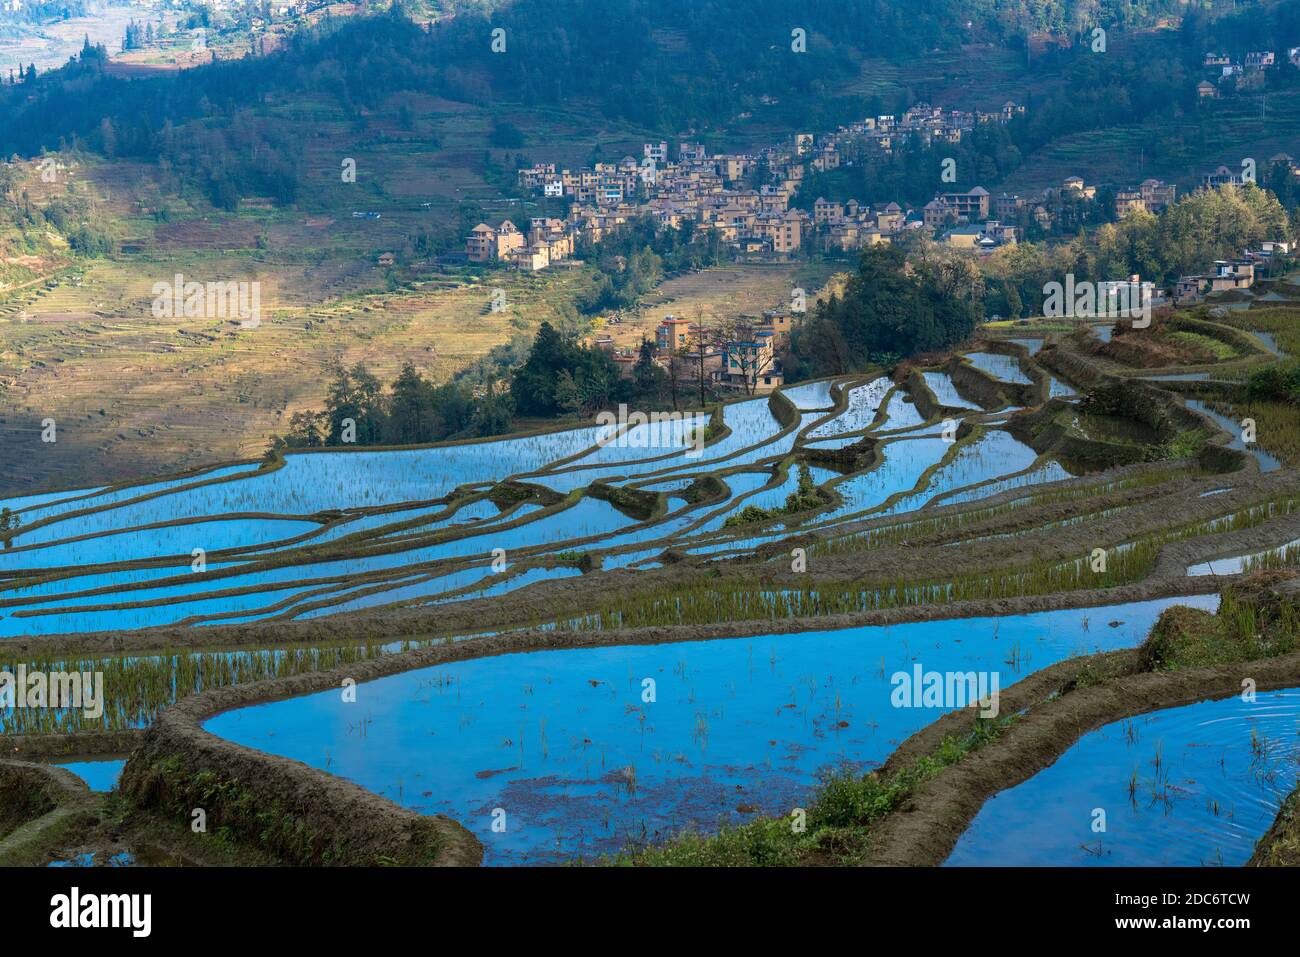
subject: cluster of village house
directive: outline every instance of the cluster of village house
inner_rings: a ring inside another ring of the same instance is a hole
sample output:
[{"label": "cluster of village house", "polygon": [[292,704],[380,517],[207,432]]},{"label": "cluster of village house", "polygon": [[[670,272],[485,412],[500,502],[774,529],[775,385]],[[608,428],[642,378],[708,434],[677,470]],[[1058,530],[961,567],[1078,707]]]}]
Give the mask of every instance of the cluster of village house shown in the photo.
[{"label": "cluster of village house", "polygon": [[[636,217],[650,215],[662,224],[678,226],[692,215],[742,251],[786,256],[816,242],[823,249],[855,250],[891,241],[904,231],[925,228],[948,246],[984,254],[1019,241],[1023,222],[1033,220],[1047,230],[1077,214],[1081,201],[1095,200],[1097,187],[1074,175],[1034,196],[1003,192],[995,196],[982,187],[938,194],[917,213],[892,202],[874,205],[816,199],[811,214],[788,208],[791,180],[753,190],[727,188],[732,176],[744,176],[753,157],[709,156],[712,167],[681,169],[702,158],[695,144],[683,144],[681,156],[691,158],[690,163],[657,165],[667,146],[647,143],[644,151],[659,172],[658,185],[678,184],[680,194],[652,194],[638,202],[623,202],[629,188],[634,191],[646,167],[631,160],[574,173],[547,165],[520,170],[520,181],[526,188],[540,188],[576,198],[568,219],[532,218],[526,234],[507,219],[494,228],[481,223],[470,232],[466,245],[467,258],[474,263],[501,263],[532,272],[572,256],[579,237],[596,242]],[[1119,220],[1139,210],[1159,214],[1176,200],[1177,186],[1150,177],[1136,186],[1115,192],[1114,217]],[[1222,167],[1202,177],[1205,189],[1244,184],[1244,173]],[[813,162],[826,161],[828,147],[816,148],[802,136],[797,137],[793,155],[815,155]],[[1269,162],[1281,159],[1296,168],[1289,157],[1280,153]],[[772,150],[768,160],[784,157]]]},{"label": "cluster of village house", "polygon": [[[947,111],[921,103],[899,117],[883,116],[852,123],[822,138],[798,133],[790,143],[753,154],[709,154],[699,143],[681,142],[674,161],[665,142],[644,144],[642,160],[631,157],[574,171],[545,163],[518,170],[519,187],[547,196],[572,200],[567,218],[533,218],[524,231],[508,219],[495,226],[480,222],[466,239],[465,254],[471,263],[504,265],[528,271],[544,269],[571,257],[579,240],[596,243],[629,222],[648,217],[660,225],[678,227],[687,222],[716,233],[721,241],[748,257],[786,260],[804,248],[852,251],[892,241],[902,233],[925,228],[946,245],[983,254],[1021,240],[1024,224],[1034,222],[1046,230],[1081,226],[1081,200],[1093,200],[1097,188],[1074,176],[1034,196],[1003,192],[995,196],[982,187],[938,194],[920,210],[905,209],[894,202],[873,205],[817,198],[810,213],[788,205],[808,171],[834,169],[865,149],[890,152],[905,140],[957,142],[978,123],[1007,122],[1024,113],[1024,107],[1008,101],[998,113]],[[1157,214],[1175,201],[1177,187],[1152,178],[1116,194],[1114,215],[1119,219],[1139,209]],[[769,181],[753,188],[746,185],[759,167],[767,170]]]},{"label": "cluster of village house", "polygon": [[[825,248],[855,249],[885,241],[900,231],[925,225],[892,202],[876,208],[851,203],[832,208],[822,204],[812,215],[789,207],[806,174],[836,169],[864,149],[889,154],[906,141],[957,143],[980,123],[1005,123],[1024,113],[1024,106],[1009,102],[998,112],[947,111],[921,103],[900,116],[887,115],[858,121],[823,137],[801,132],[789,142],[751,154],[710,154],[700,143],[682,142],[673,158],[667,142],[645,143],[640,157],[573,170],[542,163],[518,171],[519,186],[547,197],[569,197],[571,204],[567,219],[533,219],[525,232],[508,219],[495,227],[480,222],[466,240],[466,258],[475,263],[500,263],[524,270],[542,269],[571,256],[578,239],[596,243],[625,224],[648,217],[660,225],[678,227],[690,221],[746,256],[787,259],[815,241]],[[754,188],[748,185],[758,169],[766,169],[768,181]],[[989,233],[1014,240],[1014,233]]]},{"label": "cluster of village house", "polygon": [[[668,315],[655,330],[656,361],[664,368],[675,362],[688,378],[704,375],[714,386],[742,388],[751,393],[764,393],[783,385],[784,379],[778,356],[783,340],[788,336],[795,317],[788,313],[770,310],[759,317],[742,317],[732,337],[719,336],[691,319]],[[1256,279],[1257,270],[1275,257],[1291,254],[1290,243],[1266,240],[1259,249],[1245,251],[1240,258],[1215,262],[1208,273],[1180,277],[1173,287],[1173,301],[1180,305],[1202,301],[1207,295],[1251,288]],[[991,206],[988,192],[978,188],[967,193],[945,194],[926,206],[924,225],[939,227],[951,222],[984,221],[970,230],[957,225],[946,232],[944,238],[977,236],[978,248],[996,240],[997,230],[1007,228],[988,218],[991,208],[1005,216],[1004,210]],[[1139,209],[1159,212],[1175,200],[1175,187],[1150,178],[1135,189],[1116,193],[1116,215],[1121,218]],[[814,224],[833,228],[857,221],[863,208],[852,202],[840,204],[818,200],[814,207]],[[887,235],[904,227],[905,215],[894,203],[875,210],[873,228]],[[1076,193],[1091,200],[1097,189],[1072,176],[1059,189],[1046,191],[1042,204],[1049,209],[1053,200]],[[596,337],[593,344],[608,351],[625,375],[630,375],[638,356],[628,351],[617,351],[610,336]],[[1244,185],[1241,176],[1222,167],[1203,177],[1203,188],[1218,188]],[[1163,291],[1133,275],[1128,281],[1140,285],[1153,305],[1167,301]],[[1278,156],[1288,163],[1297,176],[1300,170],[1287,156]],[[1001,196],[993,203],[1008,203],[1020,198]]]},{"label": "cluster of village house", "polygon": [[[1240,258],[1216,261],[1208,273],[1182,276],[1173,285],[1173,300],[1179,305],[1202,301],[1207,295],[1251,288],[1254,284],[1258,270],[1270,263],[1275,257],[1291,255],[1293,244],[1280,240],[1263,241],[1258,249],[1245,250]],[[1202,177],[1202,189],[1215,189],[1244,186],[1250,180],[1243,169],[1233,170],[1224,165]],[[1290,176],[1300,178],[1300,166],[1289,154],[1279,153],[1269,158],[1270,167],[1279,163],[1284,164]],[[1290,51],[1293,59],[1300,54],[1300,47]],[[1268,57],[1268,64],[1272,64],[1272,53],[1258,55]],[[1248,54],[1248,62],[1257,54]]]},{"label": "cluster of village house", "polygon": [[[252,7],[269,10],[273,16],[280,17],[300,16],[329,5],[332,0],[274,0],[269,6],[252,0],[190,0],[191,5],[202,6],[214,11]],[[130,0],[131,6],[155,6],[155,0]],[[163,0],[163,4],[178,8],[183,6],[182,0]],[[252,21],[255,26],[265,22],[259,17]]]},{"label": "cluster of village house", "polygon": [[[742,317],[730,336],[722,336],[695,320],[667,315],[655,330],[656,364],[682,379],[695,382],[701,374],[714,387],[742,389],[751,394],[764,394],[785,384],[779,354],[795,320],[792,314],[781,311],[767,311],[760,317]],[[1249,288],[1255,283],[1257,268],[1275,256],[1290,254],[1290,243],[1270,241],[1236,259],[1215,262],[1207,274],[1180,277],[1173,289],[1173,300],[1179,304],[1196,303],[1210,294]],[[631,376],[638,356],[634,351],[617,349],[611,336],[597,336],[591,344],[609,353],[625,378]],[[1129,281],[1140,284],[1148,301],[1158,305],[1166,300],[1163,292],[1134,275]]]},{"label": "cluster of village house", "polygon": [[[1278,59],[1275,51],[1250,51],[1239,61],[1227,53],[1206,52],[1202,66],[1213,75],[1211,79],[1204,79],[1197,84],[1198,97],[1202,99],[1214,99],[1226,92],[1261,89],[1265,82],[1265,71],[1276,66]],[[1285,56],[1293,65],[1300,66],[1300,46],[1287,49]]]},{"label": "cluster of village house", "polygon": [[[1072,227],[1087,201],[1095,200],[1097,187],[1074,175],[1036,195],[992,194],[982,187],[937,195],[918,212],[892,202],[876,205],[816,199],[811,214],[788,206],[807,171],[833,170],[864,148],[888,152],[914,136],[928,143],[957,142],[978,123],[1009,122],[1025,110],[1008,102],[998,114],[946,111],[921,103],[900,117],[882,116],[846,126],[823,138],[798,133],[790,143],[752,154],[709,154],[699,143],[683,142],[672,160],[667,142],[645,143],[641,160],[630,157],[573,171],[543,163],[518,170],[519,186],[552,197],[572,200],[567,218],[532,218],[525,233],[507,219],[495,227],[480,222],[466,240],[466,256],[473,263],[496,263],[534,272],[571,257],[580,239],[595,244],[628,223],[647,216],[663,227],[692,222],[744,254],[785,260],[805,247],[852,250],[889,242],[906,230],[927,229],[948,246],[984,254],[1019,241],[1023,223]],[[676,361],[715,384],[766,393],[784,383],[777,354],[793,318],[778,311],[742,320],[743,332],[724,338],[682,318],[667,317],[656,330],[657,362],[664,366]],[[1194,302],[1209,294],[1252,286],[1258,265],[1290,250],[1286,243],[1271,242],[1239,259],[1215,263],[1209,274],[1180,277],[1172,293],[1177,303]],[[1114,215],[1119,220],[1139,210],[1159,214],[1176,200],[1176,186],[1150,177],[1136,186],[1115,192]],[[1222,167],[1202,177],[1204,189],[1245,184],[1244,174]],[[595,339],[629,375],[637,357],[606,336]],[[748,186],[758,168],[766,169],[770,182]]]},{"label": "cluster of village house", "polygon": [[[694,320],[667,315],[655,330],[656,363],[668,373],[685,382],[697,382],[701,375],[715,388],[742,389],[751,394],[765,394],[783,385],[784,379],[778,354],[794,323],[794,316],[787,311],[767,311],[760,317],[742,316],[726,336]],[[601,335],[592,344],[609,352],[623,376],[630,376],[638,358],[636,354],[616,349],[611,337]]]},{"label": "cluster of village house", "polygon": [[1258,270],[1277,256],[1290,255],[1293,246],[1288,242],[1278,241],[1264,241],[1259,249],[1246,251],[1242,257],[1214,262],[1209,273],[1181,276],[1173,286],[1173,299],[1178,304],[1189,304],[1201,301],[1210,294],[1247,289],[1254,285]]}]

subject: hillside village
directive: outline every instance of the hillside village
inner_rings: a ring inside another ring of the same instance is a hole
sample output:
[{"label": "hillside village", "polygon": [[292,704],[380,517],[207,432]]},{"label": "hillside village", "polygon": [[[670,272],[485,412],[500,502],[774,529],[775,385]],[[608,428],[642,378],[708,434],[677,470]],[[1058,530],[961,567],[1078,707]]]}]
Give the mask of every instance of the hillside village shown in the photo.
[{"label": "hillside village", "polygon": [[[813,215],[790,206],[807,173],[834,170],[864,149],[889,154],[907,141],[958,143],[981,123],[1007,123],[1025,113],[1025,107],[1008,101],[998,113],[947,111],[920,103],[899,117],[885,115],[859,121],[822,137],[800,132],[787,142],[755,153],[709,153],[701,143],[681,142],[674,159],[667,142],[645,143],[641,156],[574,170],[541,163],[517,171],[518,187],[549,198],[566,198],[572,203],[566,220],[534,219],[526,234],[508,220],[494,227],[482,222],[471,231],[465,250],[470,263],[498,263],[532,272],[572,256],[577,241],[596,243],[623,225],[647,217],[664,227],[694,223],[699,230],[716,232],[720,240],[744,257],[785,260],[808,248],[853,250],[888,240],[902,230],[924,226],[920,218],[909,219],[895,202],[875,208],[850,202],[847,206],[816,208]],[[959,216],[967,212],[968,200],[952,199]],[[1002,231],[1004,241],[1015,237]]]},{"label": "hillside village", "polygon": [[[784,143],[753,153],[709,153],[699,142],[680,142],[674,158],[666,141],[645,143],[640,157],[571,170],[542,162],[517,170],[517,186],[534,195],[570,201],[567,217],[534,217],[524,228],[510,220],[475,225],[465,242],[465,257],[470,263],[539,271],[571,258],[580,243],[595,245],[627,224],[648,218],[662,228],[694,224],[697,242],[712,233],[742,261],[788,261],[802,254],[849,252],[888,243],[916,230],[952,248],[986,254],[1023,240],[1028,227],[1061,234],[1079,229],[1098,198],[1098,187],[1075,175],[1035,194],[991,192],[979,184],[965,191],[941,192],[917,210],[892,201],[875,204],[817,198],[808,210],[792,206],[807,176],[860,162],[873,154],[889,155],[914,139],[921,144],[958,143],[980,124],[1007,124],[1026,114],[1024,106],[1008,101],[998,113],[945,110],[921,102],[900,116],[880,116],[855,122],[823,137],[801,132]],[[1138,211],[1160,214],[1177,200],[1177,186],[1151,176],[1137,184],[1116,189],[1106,213],[1118,221]],[[1249,174],[1220,167],[1202,177],[1203,188],[1245,184]],[[1290,155],[1278,154],[1269,163],[1283,161],[1300,176]]]},{"label": "hillside village", "polygon": [[[1265,71],[1278,66],[1278,56],[1274,50],[1249,51],[1239,60],[1226,53],[1211,51],[1205,54],[1202,65],[1209,74],[1209,78],[1201,80],[1196,87],[1199,99],[1215,99],[1232,92],[1247,92],[1262,89],[1265,84]],[[1285,50],[1285,59],[1295,66],[1300,66],[1300,47],[1293,47]]]},{"label": "hillside village", "polygon": [[[1022,240],[1027,225],[1060,232],[1082,226],[1084,212],[1098,201],[1098,187],[1075,175],[1034,195],[1003,192],[995,195],[983,187],[940,193],[918,210],[891,201],[875,205],[817,197],[810,211],[791,206],[806,176],[856,162],[865,152],[888,154],[914,138],[923,144],[958,143],[980,123],[1009,123],[1025,113],[1025,107],[1008,101],[998,113],[956,111],[918,104],[899,117],[881,116],[853,123],[823,137],[801,132],[785,143],[752,154],[710,153],[698,142],[681,142],[674,157],[666,141],[644,143],[641,157],[572,170],[551,164],[536,164],[517,170],[518,187],[535,195],[571,201],[567,217],[533,217],[524,230],[511,221],[475,225],[466,240],[465,255],[468,262],[536,272],[572,259],[580,243],[596,245],[627,224],[648,218],[662,228],[694,224],[698,238],[711,232],[742,261],[787,262],[802,254],[850,252],[898,240],[910,233],[930,237],[949,248],[983,256]],[[761,393],[780,387],[784,381],[778,355],[794,319],[788,312],[770,311],[759,317],[743,317],[729,329],[706,329],[693,320],[668,315],[655,331],[654,361],[674,375],[673,363],[685,363],[692,376],[707,376],[715,386]],[[1208,273],[1180,277],[1171,290],[1173,301],[1186,305],[1216,293],[1250,288],[1261,265],[1291,248],[1280,240],[1213,265]],[[1177,200],[1177,186],[1149,177],[1135,186],[1117,189],[1106,212],[1117,221],[1140,212],[1160,214]],[[1248,174],[1221,167],[1202,176],[1201,189],[1244,186]],[[641,357],[601,335],[592,343],[608,351],[626,376]],[[1166,301],[1165,293],[1144,282],[1157,304]],[[1290,155],[1272,157],[1300,175]]]}]

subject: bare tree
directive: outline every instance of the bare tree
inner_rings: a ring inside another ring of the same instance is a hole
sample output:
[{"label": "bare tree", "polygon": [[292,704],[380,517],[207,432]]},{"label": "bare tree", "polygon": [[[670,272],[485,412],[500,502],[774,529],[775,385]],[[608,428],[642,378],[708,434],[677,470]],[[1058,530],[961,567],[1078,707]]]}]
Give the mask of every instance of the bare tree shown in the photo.
[{"label": "bare tree", "polygon": [[687,355],[685,350],[674,348],[668,352],[665,364],[665,368],[674,411],[678,411],[679,403],[679,389],[680,383],[686,370]]},{"label": "bare tree", "polygon": [[702,409],[705,405],[705,365],[706,343],[704,315],[702,309],[697,307],[696,314],[697,352],[699,392],[699,402]]}]

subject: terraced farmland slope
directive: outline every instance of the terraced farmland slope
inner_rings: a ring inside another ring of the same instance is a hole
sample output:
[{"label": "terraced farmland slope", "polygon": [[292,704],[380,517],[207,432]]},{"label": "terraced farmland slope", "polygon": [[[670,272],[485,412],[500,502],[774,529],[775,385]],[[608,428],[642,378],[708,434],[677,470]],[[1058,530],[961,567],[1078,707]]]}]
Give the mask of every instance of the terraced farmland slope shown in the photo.
[{"label": "terraced farmland slope", "polygon": [[[1132,654],[1160,616],[1185,603],[1212,611],[1223,585],[1262,571],[1290,579],[1300,537],[1300,477],[1285,429],[1240,436],[1241,378],[1293,347],[1272,306],[1217,318],[1199,311],[1145,330],[1027,325],[989,335],[927,365],[801,384],[670,421],[622,428],[589,426],[475,442],[388,450],[328,450],[231,463],[142,483],[14,497],[0,561],[0,656],[11,665],[102,671],[108,692],[104,714],[14,710],[3,719],[20,752],[122,755],[124,735],[144,734],[149,746],[127,762],[122,788],[143,802],[182,785],[168,762],[231,773],[198,727],[349,779],[408,809],[461,822],[493,863],[544,863],[661,845],[684,828],[725,834],[813,797],[821,771],[889,766],[898,740],[964,715],[962,707],[895,711],[888,706],[889,674],[915,659],[954,670],[994,668],[1010,683],[1055,675],[1087,653]],[[1223,343],[1178,380],[1175,366],[1131,365],[1190,332]],[[530,826],[501,841],[482,808],[509,807]],[[345,677],[360,681],[364,736],[334,692]],[[478,703],[518,695],[522,710],[503,725]],[[395,746],[412,727],[430,731],[428,754]],[[404,752],[445,769],[434,779],[401,763]],[[769,688],[737,698],[736,674],[760,682]],[[173,722],[159,717],[178,698],[188,702]],[[640,698],[653,677],[659,710]],[[678,840],[664,854],[697,853]]]}]

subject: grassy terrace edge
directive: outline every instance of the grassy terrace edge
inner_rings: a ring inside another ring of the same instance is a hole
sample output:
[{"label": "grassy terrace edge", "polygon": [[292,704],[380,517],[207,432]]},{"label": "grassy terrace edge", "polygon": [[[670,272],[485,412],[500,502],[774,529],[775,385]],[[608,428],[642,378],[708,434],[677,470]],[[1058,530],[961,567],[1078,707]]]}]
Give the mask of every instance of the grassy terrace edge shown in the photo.
[{"label": "grassy terrace edge", "polygon": [[[1293,607],[1285,619],[1287,643],[1263,649],[1239,643],[1210,647],[1208,654],[1233,663],[1202,665],[1207,645],[1199,640],[1168,641],[1160,636],[1198,615],[1240,626],[1257,618],[1238,614],[1245,602],[1233,600],[1230,613],[1210,616],[1180,607],[1167,610],[1141,648],[1069,659],[1035,673],[1003,692],[1003,711],[1016,717],[986,723],[967,712],[951,712],[907,739],[878,771],[859,779],[833,778],[810,813],[816,845],[796,858],[771,845],[771,832],[789,828],[784,819],[740,826],[764,831],[760,839],[737,838],[737,828],[711,838],[689,837],[622,863],[804,863],[938,864],[987,798],[1047,765],[1088,730],[1133,714],[1239,693],[1242,674],[1253,677],[1261,690],[1300,684],[1300,654],[1293,651],[1300,618]],[[261,846],[282,863],[312,864],[474,865],[481,859],[481,845],[453,819],[410,813],[376,794],[318,769],[228,742],[201,729],[203,720],[234,708],[339,688],[347,678],[360,682],[442,663],[530,651],[696,640],[698,629],[675,628],[614,633],[519,632],[421,648],[323,671],[211,690],[180,700],[154,722],[128,760],[120,791],[135,806],[177,827],[187,822],[195,807],[202,807],[218,829],[237,843]],[[1281,584],[1300,594],[1300,580],[1288,573],[1269,573],[1245,581]],[[905,815],[891,813],[906,803]]]},{"label": "grassy terrace edge", "polygon": [[[843,541],[847,528],[889,531],[956,519],[1045,495],[1064,494],[1076,503],[1131,477],[1179,466],[1186,472],[1177,488],[1189,505],[1190,524],[1147,530],[1129,514],[1119,523],[1152,539],[1136,570],[1061,592],[1055,579],[1044,588],[920,606],[910,604],[803,618],[744,617],[597,631],[530,629],[456,643],[449,638],[492,602],[468,601],[463,609],[393,610],[298,623],[279,621],[196,630],[178,626],[90,636],[61,636],[6,642],[5,652],[128,654],[144,650],[191,648],[254,648],[329,640],[357,645],[406,635],[425,647],[344,661],[336,667],[208,689],[172,705],[144,732],[6,737],[16,750],[29,756],[132,751],[121,783],[124,797],[180,828],[195,807],[205,807],[219,831],[241,842],[266,846],[278,862],[302,864],[475,864],[483,852],[474,837],[451,818],[417,816],[366,790],[307,766],[238,746],[203,732],[200,722],[220,711],[339,687],[344,678],[359,681],[456,660],[538,650],[699,640],[1079,607],[1210,592],[1243,576],[1187,578],[1188,564],[1278,535],[1276,520],[1266,533],[1250,520],[1199,532],[1196,520],[1233,506],[1241,513],[1295,491],[1291,477],[1260,475],[1250,456],[1236,455],[1231,477],[1214,468],[1187,471],[1188,461],[1147,462],[1026,489],[1016,488],[965,505],[925,507],[917,514],[848,523],[823,541]],[[1061,662],[1007,689],[1025,700],[1014,719],[971,723],[970,715],[949,715],[908,739],[878,772],[861,779],[833,779],[820,800],[834,811],[814,822],[818,842],[808,860],[790,861],[777,854],[758,863],[918,863],[913,845],[895,861],[881,840],[905,818],[893,812],[930,796],[984,765],[1001,767],[1003,752],[1035,739],[1039,719],[1066,727],[1072,719],[1063,703],[1103,711],[1131,685],[1157,697],[1143,712],[1186,702],[1177,695],[1221,696],[1237,692],[1221,680],[1239,666],[1204,664],[1171,673],[1149,671],[1149,646],[1142,649]],[[1009,404],[1005,389],[984,372],[952,357],[945,366],[990,413]],[[1295,680],[1300,663],[1292,653],[1248,664],[1262,689]],[[1115,378],[1064,348],[1047,350],[1069,377],[1113,385]],[[552,594],[542,585],[518,592],[522,621],[543,622],[551,600],[527,601],[526,596]],[[775,392],[767,402],[786,436],[801,419],[788,397]],[[648,517],[662,512],[663,495],[632,491],[619,504]],[[920,405],[932,405],[927,422],[951,410],[939,404],[915,369],[907,376]],[[802,432],[842,411],[854,379],[832,387],[833,408]],[[1226,481],[1236,485],[1233,493],[1198,506],[1197,490]],[[799,457],[797,448],[772,466],[774,488]],[[706,560],[681,569],[717,587]],[[1029,362],[1033,385],[1017,388],[1043,396],[1047,379]],[[1018,783],[1005,774],[988,776],[995,792]],[[285,464],[282,456],[247,474],[215,479],[228,482]],[[1300,531],[1289,499],[1280,525]],[[822,572],[814,587],[833,590],[840,582]],[[1179,426],[1207,420],[1180,408]],[[987,578],[1008,567],[983,557]],[[959,441],[926,475],[941,467],[964,446]],[[606,581],[614,589],[630,580],[616,571]],[[758,550],[755,572],[775,555]],[[985,426],[973,425],[961,438],[978,438]],[[1046,530],[1020,520],[1021,533]],[[1211,427],[1212,445],[1226,438]],[[558,461],[539,472],[564,470]],[[1202,537],[1186,538],[1183,525]],[[722,838],[701,838],[699,848]]]},{"label": "grassy terrace edge", "polygon": [[[1105,725],[1150,712],[1240,695],[1245,676],[1262,692],[1300,686],[1300,578],[1268,573],[1228,588],[1217,615],[1175,605],[1164,612],[1141,647],[1070,658],[1042,669],[1001,692],[1000,718],[980,718],[977,706],[948,713],[906,739],[878,769],[863,776],[840,773],[827,778],[804,810],[803,829],[794,828],[790,818],[762,818],[708,835],[685,833],[660,846],[632,850],[597,863],[627,866],[940,866],[988,799],[1051,766],[1084,735]],[[1299,787],[1284,804],[1272,828],[1259,840],[1250,865],[1294,866],[1300,859]],[[1254,630],[1265,623],[1263,636]]]}]

